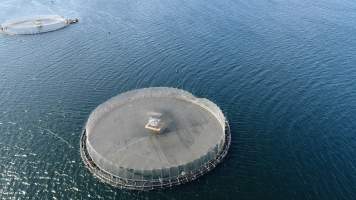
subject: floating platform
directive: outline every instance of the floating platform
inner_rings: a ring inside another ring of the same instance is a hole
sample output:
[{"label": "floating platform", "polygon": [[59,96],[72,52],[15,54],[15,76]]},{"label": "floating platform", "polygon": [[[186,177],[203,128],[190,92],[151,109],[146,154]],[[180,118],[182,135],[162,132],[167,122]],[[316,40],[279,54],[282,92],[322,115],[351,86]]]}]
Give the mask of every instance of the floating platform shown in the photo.
[{"label": "floating platform", "polygon": [[[85,126],[81,138],[80,150],[81,156],[87,168],[100,180],[120,188],[135,190],[149,190],[170,187],[191,181],[208,172],[221,162],[226,155],[230,145],[231,137],[229,125],[222,112],[217,105],[207,99],[195,97],[188,92],[176,88],[155,87],[130,91],[114,97],[99,106],[91,113]],[[159,135],[151,130],[159,127]]]},{"label": "floating platform", "polygon": [[0,32],[7,34],[12,35],[36,34],[48,32],[57,30],[65,27],[71,24],[76,23],[80,20],[76,19],[65,19],[64,17],[57,15],[43,15],[39,16],[33,17],[32,18],[12,20],[7,21],[0,25]]}]

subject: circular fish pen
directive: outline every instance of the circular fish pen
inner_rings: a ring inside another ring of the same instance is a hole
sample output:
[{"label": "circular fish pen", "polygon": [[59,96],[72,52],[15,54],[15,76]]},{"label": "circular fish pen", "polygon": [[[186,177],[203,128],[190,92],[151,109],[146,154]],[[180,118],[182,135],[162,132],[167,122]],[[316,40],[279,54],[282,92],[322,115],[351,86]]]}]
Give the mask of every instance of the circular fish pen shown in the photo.
[{"label": "circular fish pen", "polygon": [[36,34],[48,32],[57,30],[65,27],[71,24],[79,22],[78,21],[78,19],[65,19],[64,17],[57,15],[40,15],[42,16],[37,16],[29,18],[12,20],[7,21],[0,25],[0,32],[2,32],[9,35],[19,35]]},{"label": "circular fish pen", "polygon": [[230,145],[231,137],[229,125],[222,112],[217,105],[206,99],[196,97],[188,92],[176,88],[154,87],[134,90],[115,96],[99,106],[90,114],[81,136],[80,149],[81,156],[87,168],[100,180],[120,188],[136,190],[149,190],[170,187],[191,181],[215,168],[217,164],[221,162],[226,155]]}]

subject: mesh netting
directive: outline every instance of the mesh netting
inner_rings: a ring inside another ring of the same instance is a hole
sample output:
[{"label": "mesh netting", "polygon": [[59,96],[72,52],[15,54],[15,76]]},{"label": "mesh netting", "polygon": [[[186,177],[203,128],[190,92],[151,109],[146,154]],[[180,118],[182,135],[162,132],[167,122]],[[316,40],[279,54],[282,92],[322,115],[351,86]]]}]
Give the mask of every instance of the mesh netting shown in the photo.
[{"label": "mesh netting", "polygon": [[[102,180],[121,187],[132,189],[153,189],[157,187],[163,187],[180,184],[192,180],[213,168],[226,154],[230,141],[230,131],[224,116],[219,107],[207,99],[197,98],[185,91],[177,89],[159,87],[161,88],[148,88],[130,91],[114,97],[97,107],[89,116],[82,139],[81,152],[84,161],[92,172]],[[166,132],[161,135],[145,133],[141,127],[145,116],[140,114],[153,110],[162,109],[166,112],[174,112],[166,117],[171,119]],[[129,126],[132,121],[136,122],[133,126]],[[120,125],[121,122],[127,125]],[[119,114],[124,111],[124,115]]]},{"label": "mesh netting", "polygon": [[64,18],[60,16],[56,15],[48,15],[44,16],[38,16],[26,19],[23,19],[11,20],[1,24],[1,28],[4,33],[13,35],[18,34],[35,34],[52,31],[63,28],[68,25],[68,21]]}]

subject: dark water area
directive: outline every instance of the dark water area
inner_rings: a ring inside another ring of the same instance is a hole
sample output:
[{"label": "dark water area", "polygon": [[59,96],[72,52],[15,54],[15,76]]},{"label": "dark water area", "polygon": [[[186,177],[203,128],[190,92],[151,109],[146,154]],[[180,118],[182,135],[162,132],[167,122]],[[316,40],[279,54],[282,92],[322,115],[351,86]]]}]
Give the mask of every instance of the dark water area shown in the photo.
[{"label": "dark water area", "polygon": [[[12,36],[0,35],[0,199],[282,199],[356,199],[356,2],[351,0],[315,0],[260,1],[222,0],[171,1],[151,0],[144,1],[54,0],[1,0],[0,5],[0,21],[20,17],[42,14],[57,14],[80,19],[79,23],[55,32],[31,36]],[[147,192],[132,192],[116,189],[100,182],[92,176],[82,163],[79,152],[79,141],[82,128],[90,112],[98,105],[111,97],[128,90],[151,86],[167,86],[181,88],[201,97],[207,98],[219,105],[229,119],[232,130],[232,145],[227,159],[209,174],[191,183],[166,190]]]}]

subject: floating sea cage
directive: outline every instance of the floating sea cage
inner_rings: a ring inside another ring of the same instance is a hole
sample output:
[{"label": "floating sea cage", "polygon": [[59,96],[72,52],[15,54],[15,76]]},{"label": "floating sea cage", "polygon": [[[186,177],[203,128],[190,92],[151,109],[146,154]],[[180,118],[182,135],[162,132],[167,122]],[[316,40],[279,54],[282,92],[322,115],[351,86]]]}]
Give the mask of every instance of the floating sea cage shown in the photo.
[{"label": "floating sea cage", "polygon": [[69,25],[70,24],[76,23],[80,20],[76,19],[67,19],[61,16],[57,15],[39,15],[41,16],[37,16],[28,18],[9,20],[0,25],[0,32],[11,35],[24,34],[35,34],[53,31],[56,30],[63,28]]},{"label": "floating sea cage", "polygon": [[230,145],[231,137],[229,125],[222,112],[216,104],[204,98],[197,98],[188,92],[175,88],[156,87],[135,90],[123,93],[112,98],[97,107],[90,115],[84,128],[81,140],[80,152],[85,165],[99,180],[119,188],[134,190],[151,190],[175,186],[194,180],[213,169],[226,155]]}]

